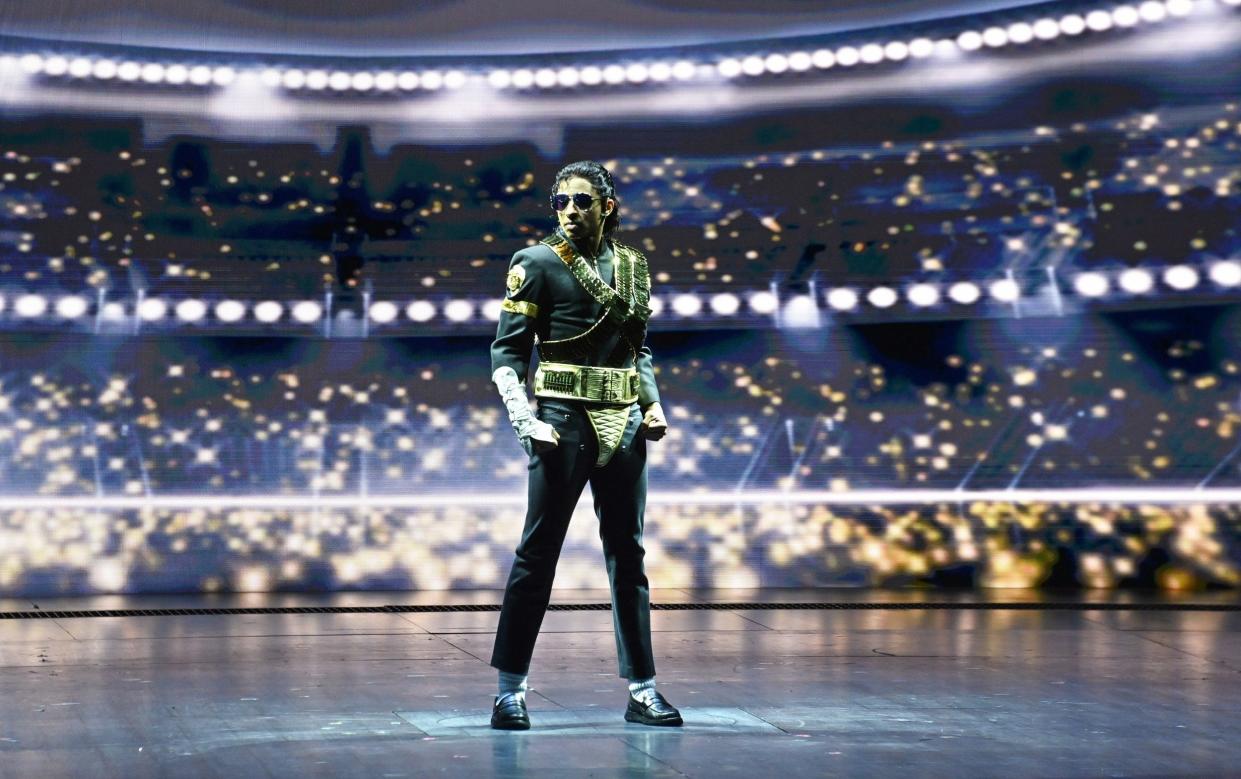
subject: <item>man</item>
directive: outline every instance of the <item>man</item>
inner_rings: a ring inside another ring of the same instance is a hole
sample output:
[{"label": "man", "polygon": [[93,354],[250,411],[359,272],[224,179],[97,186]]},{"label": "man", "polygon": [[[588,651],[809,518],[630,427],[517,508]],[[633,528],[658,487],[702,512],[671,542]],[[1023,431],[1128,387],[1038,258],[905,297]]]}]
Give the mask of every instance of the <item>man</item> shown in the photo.
[{"label": "man", "polygon": [[[682,725],[681,715],[655,689],[648,582],[644,572],[642,538],[646,490],[646,440],[662,439],[668,429],[654,379],[651,351],[644,345],[649,314],[650,280],[646,258],[637,250],[609,240],[619,223],[617,196],[610,172],[597,162],[576,162],[565,167],[556,175],[551,202],[560,227],[538,245],[517,252],[511,261],[496,339],[491,348],[493,379],[503,399],[514,430],[530,458],[527,517],[504,597],[491,663],[499,672],[499,693],[494,702],[491,724],[494,729],[529,729],[526,705],[527,676],[535,642],[550,598],[555,569],[571,516],[586,483],[590,482],[609,576],[620,675],[629,680],[630,695],[625,720],[648,725]],[[539,364],[533,383],[539,411],[532,416],[524,386],[533,347],[538,346]]]}]

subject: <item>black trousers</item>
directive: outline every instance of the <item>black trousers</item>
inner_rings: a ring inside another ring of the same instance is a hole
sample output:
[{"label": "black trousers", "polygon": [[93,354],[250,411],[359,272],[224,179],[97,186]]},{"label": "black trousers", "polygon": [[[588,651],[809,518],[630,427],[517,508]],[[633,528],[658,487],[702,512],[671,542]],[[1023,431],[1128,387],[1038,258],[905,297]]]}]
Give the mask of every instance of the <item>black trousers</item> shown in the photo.
[{"label": "black trousers", "polygon": [[655,675],[651,640],[649,586],[644,570],[642,538],[647,483],[645,439],[637,434],[642,416],[635,403],[622,443],[607,465],[596,469],[597,440],[589,418],[580,403],[540,400],[537,417],[553,426],[560,435],[558,448],[530,457],[528,487],[528,507],[524,529],[507,584],[490,665],[504,672],[526,674],[528,670],[540,627],[550,599],[555,570],[573,511],[587,483],[591,485],[611,591],[619,675],[625,678],[648,678]]}]

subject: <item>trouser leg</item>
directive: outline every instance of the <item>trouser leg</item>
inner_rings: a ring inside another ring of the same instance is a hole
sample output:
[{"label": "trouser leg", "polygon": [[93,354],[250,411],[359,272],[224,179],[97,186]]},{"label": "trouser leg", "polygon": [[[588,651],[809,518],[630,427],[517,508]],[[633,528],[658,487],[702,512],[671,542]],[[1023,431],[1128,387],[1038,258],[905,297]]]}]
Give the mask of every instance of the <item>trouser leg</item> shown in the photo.
[{"label": "trouser leg", "polygon": [[556,449],[532,457],[528,482],[528,508],[523,532],[507,584],[490,664],[502,672],[527,674],[537,637],[549,602],[556,566],[572,514],[590,473],[596,454],[591,446],[582,447],[574,426],[575,420],[561,412],[541,412],[540,416],[546,418],[557,413],[563,416],[551,421],[563,437]]},{"label": "trouser leg", "polygon": [[645,679],[655,675],[651,636],[649,585],[644,571],[642,538],[647,485],[645,440],[636,435],[637,422],[630,420],[634,427],[608,464],[591,475],[591,485],[612,595],[612,607],[620,677]]}]

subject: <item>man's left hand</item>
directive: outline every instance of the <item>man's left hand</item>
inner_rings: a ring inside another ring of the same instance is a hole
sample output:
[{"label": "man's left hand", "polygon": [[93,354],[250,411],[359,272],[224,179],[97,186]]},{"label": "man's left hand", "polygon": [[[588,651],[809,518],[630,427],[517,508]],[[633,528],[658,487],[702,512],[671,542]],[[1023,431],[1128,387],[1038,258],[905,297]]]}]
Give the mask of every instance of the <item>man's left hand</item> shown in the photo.
[{"label": "man's left hand", "polygon": [[657,441],[663,438],[667,434],[668,424],[660,404],[656,402],[648,406],[645,412],[640,429],[641,434],[648,440]]}]

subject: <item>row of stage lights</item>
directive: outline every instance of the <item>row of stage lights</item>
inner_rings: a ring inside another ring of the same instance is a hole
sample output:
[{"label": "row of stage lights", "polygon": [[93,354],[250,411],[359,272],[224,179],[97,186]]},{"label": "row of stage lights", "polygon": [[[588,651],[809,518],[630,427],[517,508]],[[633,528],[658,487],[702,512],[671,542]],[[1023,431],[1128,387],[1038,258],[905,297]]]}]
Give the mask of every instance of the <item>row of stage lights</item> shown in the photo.
[{"label": "row of stage lights", "polygon": [[823,70],[927,58],[933,55],[994,49],[1122,29],[1189,16],[1199,9],[1220,3],[1230,7],[1241,6],[1241,0],[1147,0],[1141,3],[1010,24],[965,30],[952,37],[934,39],[926,37],[810,51],[801,50],[700,61],[689,59],[619,64],[533,68],[462,70],[341,70],[168,63],[38,54],[0,57],[0,68],[13,67],[32,75],[72,79],[156,84],[226,87],[243,78],[256,79],[268,88],[302,92],[372,92],[457,90],[472,83],[485,83],[496,89],[545,89],[737,78]]},{"label": "row of stage lights", "polygon": [[[250,316],[254,322],[271,326],[285,321],[314,326],[322,320],[327,309],[317,301],[282,302],[270,299],[250,305],[232,298],[211,303],[194,297],[173,303],[159,297],[139,297],[131,311],[143,322],[158,323],[172,318],[188,324],[204,323],[212,312],[217,323],[238,325]],[[946,286],[924,281],[904,287],[903,296],[912,307],[928,309],[947,301],[964,306],[975,305],[988,297],[997,304],[1015,304],[1022,299],[1022,287],[1014,278],[1002,278],[983,286],[966,280]],[[1091,270],[1074,275],[1071,286],[1081,298],[1098,299],[1113,292],[1113,283],[1127,296],[1142,296],[1156,290],[1156,275],[1147,269],[1133,268],[1110,274]],[[461,298],[440,303],[419,299],[405,305],[403,313],[411,323],[426,323],[441,315],[448,322],[463,323],[480,318],[494,322],[500,318],[501,300],[490,300],[479,303]],[[699,317],[706,306],[715,316],[732,317],[742,312],[743,298],[735,293],[722,292],[705,297],[691,292],[651,299],[652,315],[659,316],[666,306],[679,318]],[[44,295],[29,293],[12,298],[12,312],[18,319],[33,320],[51,316],[66,320],[82,319],[92,312],[88,297],[77,295],[60,296],[54,303]],[[879,285],[863,291],[850,287],[833,287],[823,295],[823,302],[832,310],[844,313],[859,310],[864,300],[872,309],[887,310],[901,301],[902,292],[893,286]],[[820,303],[807,295],[794,296],[783,303],[774,291],[754,291],[743,300],[750,313],[762,316],[815,311]],[[1203,281],[1199,270],[1187,264],[1168,267],[1162,273],[1162,283],[1178,293],[1193,290]],[[1207,276],[1221,290],[1241,287],[1241,261],[1221,260],[1208,267]],[[376,301],[367,306],[368,321],[379,326],[399,323],[403,309],[393,301]],[[128,322],[131,309],[120,301],[105,301],[93,312],[102,322]],[[0,314],[5,311],[10,301],[0,294]]]}]

